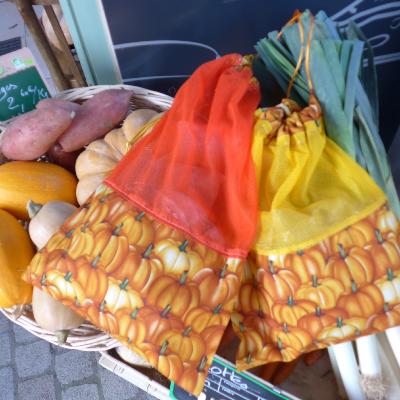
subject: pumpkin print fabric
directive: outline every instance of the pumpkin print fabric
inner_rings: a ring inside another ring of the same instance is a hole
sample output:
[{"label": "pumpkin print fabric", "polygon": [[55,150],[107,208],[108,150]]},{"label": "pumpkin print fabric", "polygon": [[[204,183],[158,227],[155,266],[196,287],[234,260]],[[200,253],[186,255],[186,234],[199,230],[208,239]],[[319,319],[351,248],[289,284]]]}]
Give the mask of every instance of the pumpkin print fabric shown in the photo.
[{"label": "pumpkin print fabric", "polygon": [[75,213],[36,255],[25,273],[24,278],[89,320],[96,326],[110,334],[147,360],[165,376],[190,392],[197,393],[201,391],[208,370],[238,298],[244,262],[236,258],[228,258],[189,239],[182,233],[161,223],[137,208],[105,186],[101,186],[88,202]]}]

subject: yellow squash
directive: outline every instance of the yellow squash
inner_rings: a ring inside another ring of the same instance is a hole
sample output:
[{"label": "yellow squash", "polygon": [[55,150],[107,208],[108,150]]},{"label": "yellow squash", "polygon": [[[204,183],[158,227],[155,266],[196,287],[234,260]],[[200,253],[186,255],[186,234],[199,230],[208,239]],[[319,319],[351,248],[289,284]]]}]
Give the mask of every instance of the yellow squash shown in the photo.
[{"label": "yellow squash", "polygon": [[0,210],[0,307],[10,307],[14,305],[30,303],[32,295],[32,286],[24,282],[21,278],[22,273],[23,273],[33,257],[34,253],[34,248],[27,233],[19,222],[12,215],[5,211]]},{"label": "yellow squash", "polygon": [[76,180],[74,176],[66,170],[54,164],[38,162],[15,161],[4,164],[0,166],[0,208],[9,212],[19,219],[28,219],[28,213],[26,209],[26,205],[29,200],[42,204],[52,200],[57,200],[64,201],[68,203],[75,204],[76,200],[75,192],[76,188]]}]

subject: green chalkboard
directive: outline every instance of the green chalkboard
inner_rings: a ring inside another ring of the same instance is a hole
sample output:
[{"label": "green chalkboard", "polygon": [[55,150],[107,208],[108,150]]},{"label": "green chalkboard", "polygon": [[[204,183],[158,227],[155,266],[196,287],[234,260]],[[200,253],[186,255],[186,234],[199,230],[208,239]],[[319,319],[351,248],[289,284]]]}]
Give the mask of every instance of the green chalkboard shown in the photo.
[{"label": "green chalkboard", "polygon": [[29,111],[35,108],[35,106],[41,99],[51,97],[43,81],[35,67],[30,67],[9,75],[8,75],[3,78],[0,78],[0,121],[6,120],[12,117]]}]

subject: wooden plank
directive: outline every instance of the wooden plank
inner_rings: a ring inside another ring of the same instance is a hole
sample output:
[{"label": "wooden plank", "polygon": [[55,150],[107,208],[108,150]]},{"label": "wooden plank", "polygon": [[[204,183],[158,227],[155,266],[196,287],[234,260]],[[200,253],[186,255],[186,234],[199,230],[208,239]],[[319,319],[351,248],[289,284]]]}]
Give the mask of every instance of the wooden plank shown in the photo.
[{"label": "wooden plank", "polygon": [[77,83],[77,85],[81,87],[86,86],[86,84],[82,74],[77,65],[71,52],[67,41],[61,27],[56,15],[52,6],[44,6],[44,9],[48,17],[60,46],[63,53],[64,58],[68,68],[72,74]]},{"label": "wooden plank", "polygon": [[51,47],[43,30],[33,9],[32,3],[28,0],[14,0],[14,1],[38,48],[51,74],[57,89],[61,91],[70,88],[69,82],[65,77],[51,48]]}]

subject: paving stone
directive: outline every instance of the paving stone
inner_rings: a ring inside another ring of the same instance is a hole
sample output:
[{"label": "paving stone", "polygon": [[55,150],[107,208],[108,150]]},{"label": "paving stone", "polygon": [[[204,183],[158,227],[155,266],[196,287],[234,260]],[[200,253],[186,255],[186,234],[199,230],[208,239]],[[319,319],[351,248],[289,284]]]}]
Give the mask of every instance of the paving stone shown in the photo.
[{"label": "paving stone", "polygon": [[36,376],[40,375],[44,373],[50,368],[51,364],[51,359],[50,346],[48,342],[41,340],[33,343],[22,345],[16,347],[16,352],[15,359],[17,368],[18,376],[22,378]]},{"label": "paving stone", "polygon": [[4,315],[0,313],[0,333],[6,332],[7,331],[11,328],[11,324],[12,324]]},{"label": "paving stone", "polygon": [[137,400],[148,399],[154,398],[145,392],[134,385],[114,374],[104,368],[100,367],[99,369],[100,375],[104,398],[106,400],[129,400],[133,399]]},{"label": "paving stone", "polygon": [[1,334],[0,335],[0,366],[4,366],[10,363],[11,361],[11,344],[10,337],[8,333],[3,333]]},{"label": "paving stone", "polygon": [[71,350],[57,345],[51,344],[50,343],[51,348],[51,352],[55,354],[61,354],[69,351]]},{"label": "paving stone", "polygon": [[55,369],[57,377],[60,383],[64,385],[79,381],[90,376],[95,372],[93,367],[96,362],[94,354],[90,352],[85,352],[72,350],[70,351],[56,355],[55,362]]},{"label": "paving stone", "polygon": [[0,369],[0,400],[14,400],[14,389],[13,372],[11,368],[7,367],[5,368]]},{"label": "paving stone", "polygon": [[25,329],[16,324],[13,324],[13,329],[16,343],[18,344],[31,343],[35,341],[39,341],[41,340],[37,337],[33,335]]},{"label": "paving stone", "polygon": [[86,384],[84,385],[74,386],[67,389],[62,393],[62,400],[99,400],[98,388],[96,384]]},{"label": "paving stone", "polygon": [[49,375],[39,377],[23,381],[18,384],[18,393],[19,399],[24,400],[56,400],[56,394],[55,389],[54,380],[53,376]]}]

